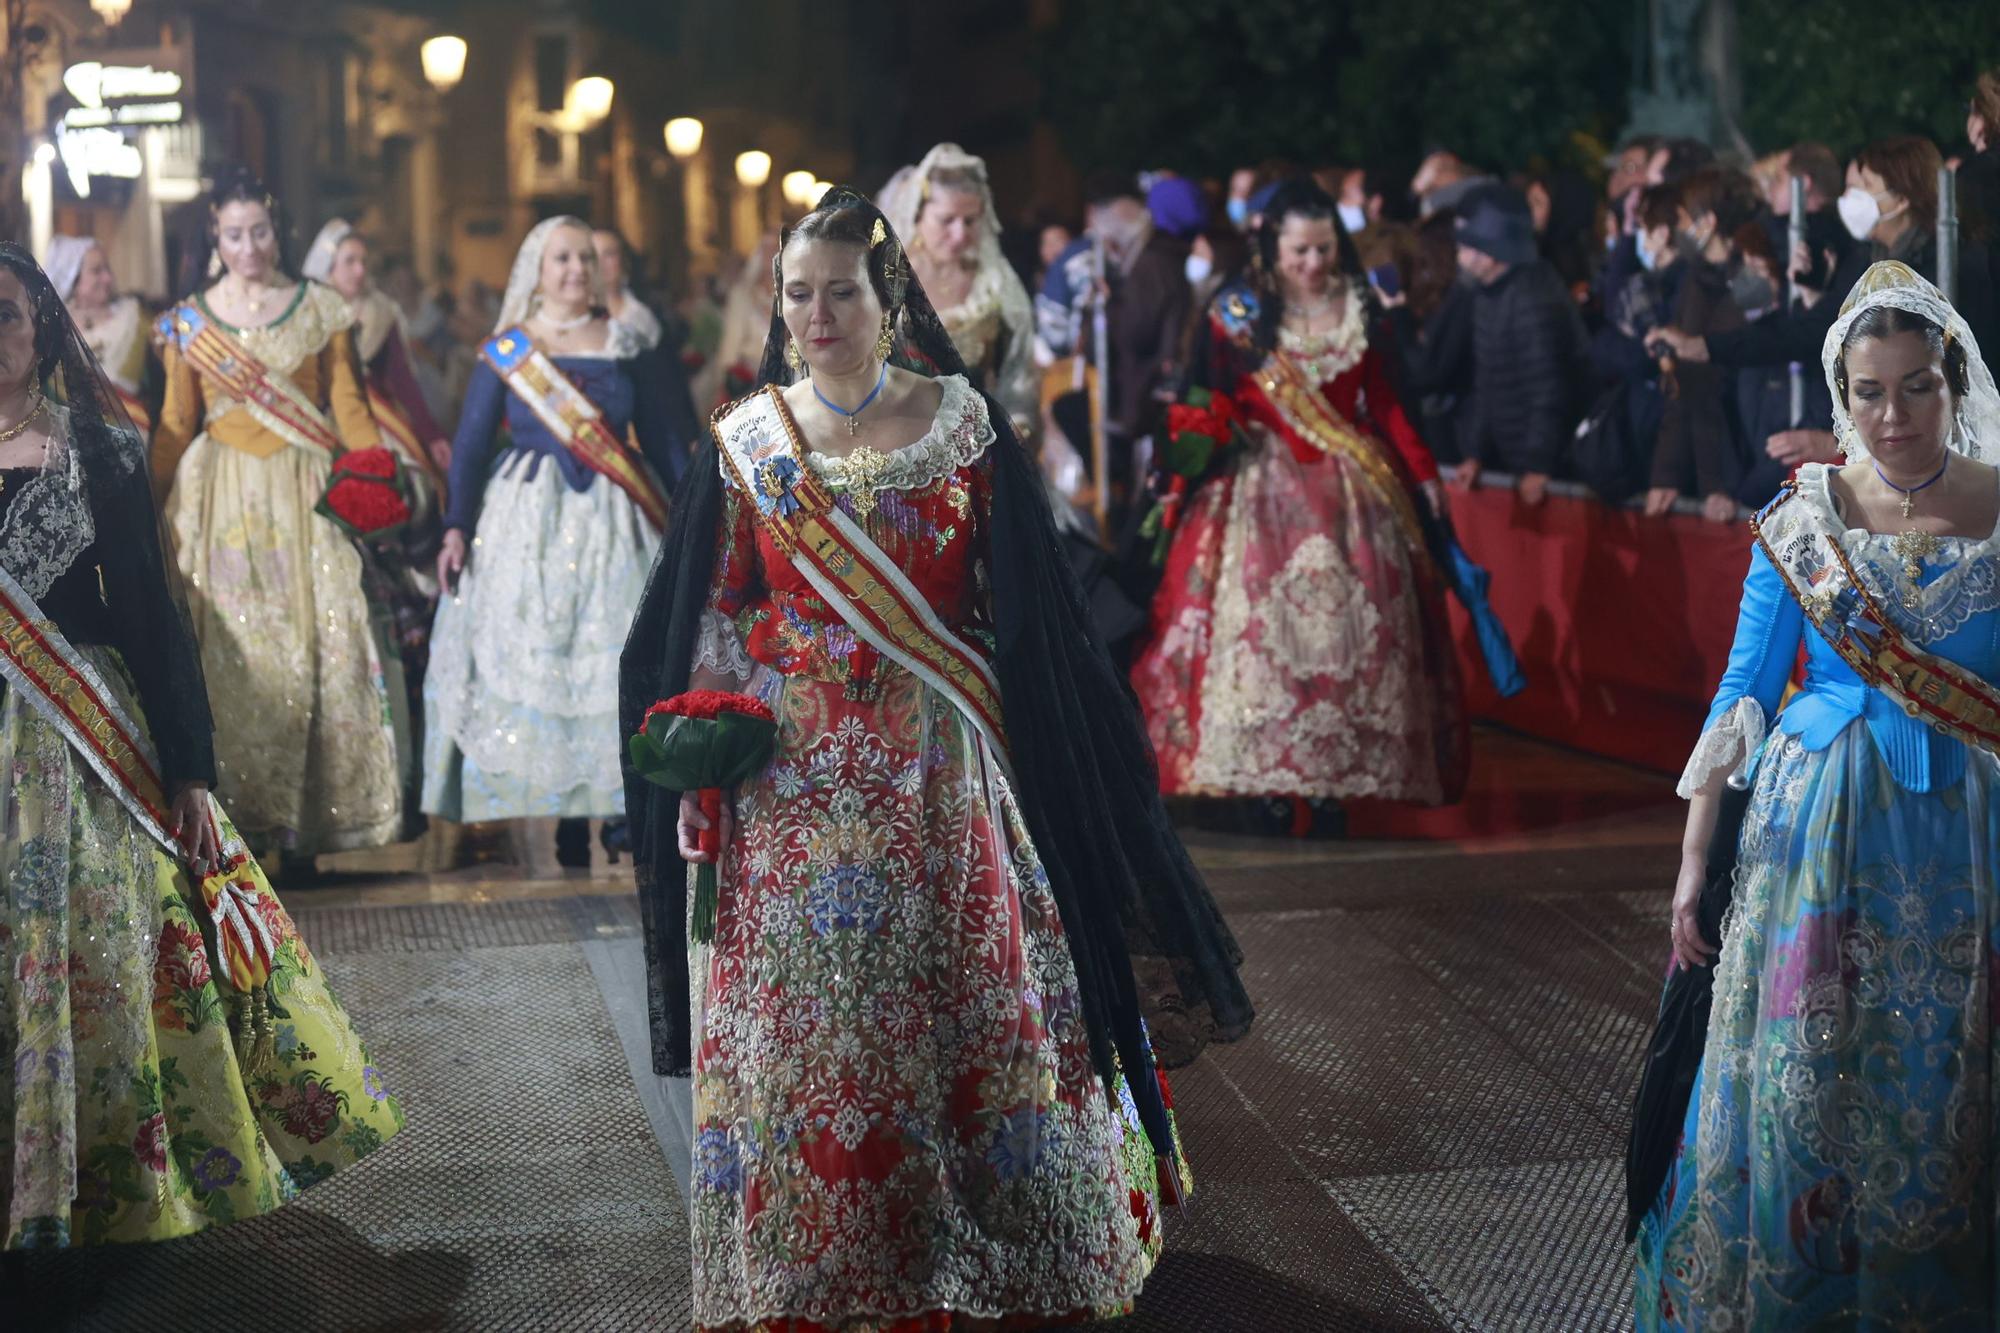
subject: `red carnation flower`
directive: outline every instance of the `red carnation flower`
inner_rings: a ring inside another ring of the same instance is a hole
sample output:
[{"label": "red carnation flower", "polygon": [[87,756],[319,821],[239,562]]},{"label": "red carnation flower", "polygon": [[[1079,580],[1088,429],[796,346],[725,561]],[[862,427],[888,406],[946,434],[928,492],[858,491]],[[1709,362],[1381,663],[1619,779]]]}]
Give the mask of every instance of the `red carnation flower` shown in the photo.
[{"label": "red carnation flower", "polygon": [[370,534],[408,522],[411,516],[410,506],[393,486],[359,476],[338,479],[326,493],[326,507],[339,519],[361,534]]},{"label": "red carnation flower", "polygon": [[398,465],[395,456],[385,446],[366,449],[349,451],[341,455],[334,465],[334,471],[383,479],[393,478],[396,474]]},{"label": "red carnation flower", "polygon": [[674,716],[703,719],[713,719],[723,712],[741,713],[775,723],[775,716],[767,705],[752,696],[725,691],[689,691],[669,699],[657,702],[648,709],[641,724],[657,715]]}]

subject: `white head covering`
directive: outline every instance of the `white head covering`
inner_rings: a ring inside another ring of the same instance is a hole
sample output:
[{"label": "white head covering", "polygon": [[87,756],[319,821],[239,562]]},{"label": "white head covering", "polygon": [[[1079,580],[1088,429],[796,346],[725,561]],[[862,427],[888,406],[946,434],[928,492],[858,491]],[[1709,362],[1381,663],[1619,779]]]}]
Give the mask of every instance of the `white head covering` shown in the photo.
[{"label": "white head covering", "polygon": [[[523,240],[513,265],[494,332],[499,333],[528,319],[539,304],[538,292],[543,254],[550,234],[559,227],[570,226],[589,234],[592,230],[589,224],[574,216],[558,215],[535,225]],[[593,292],[593,304],[603,305],[603,296],[601,290]]]},{"label": "white head covering", "polygon": [[2000,392],[1968,325],[1936,287],[1899,261],[1883,261],[1872,265],[1851,291],[1823,344],[1822,363],[1832,398],[1836,440],[1850,462],[1869,461],[1871,457],[1854,424],[1834,375],[1835,364],[1851,326],[1868,310],[1887,306],[1919,315],[1944,329],[1947,343],[1956,342],[1964,347],[1968,372],[1968,391],[1960,400],[1947,444],[1953,450],[1977,461],[2000,455]]},{"label": "white head covering", "polygon": [[312,243],[300,267],[301,276],[315,281],[324,282],[329,280],[334,261],[339,245],[356,231],[347,220],[336,217],[330,220],[322,227]]},{"label": "white head covering", "polygon": [[63,234],[57,234],[52,236],[42,264],[44,270],[58,296],[67,302],[75,289],[85,257],[98,244],[93,238]]},{"label": "white head covering", "polygon": [[[1026,381],[1035,327],[1033,308],[1023,284],[1005,259],[1000,246],[1001,225],[984,160],[953,143],[939,143],[913,168],[904,168],[891,178],[877,202],[907,251],[918,249],[918,220],[924,204],[933,193],[932,176],[947,169],[970,180],[947,188],[978,190],[983,207],[976,261],[977,276],[965,302],[970,307],[995,302],[1012,344],[1003,358],[1002,378],[1018,382],[989,385],[1010,412],[1019,415],[1028,412]],[[950,327],[954,311],[939,310],[940,315]]]},{"label": "white head covering", "polygon": [[892,175],[875,197],[876,205],[889,220],[906,247],[911,235],[906,219],[913,223],[921,202],[918,196],[921,189],[917,165],[904,165]]},{"label": "white head covering", "polygon": [[922,207],[932,193],[932,176],[940,170],[950,170],[970,177],[983,202],[978,264],[983,268],[990,263],[1005,263],[1000,248],[1001,227],[984,160],[951,142],[937,144],[915,168],[904,168],[891,178],[877,202],[907,250],[917,246],[918,222]]}]

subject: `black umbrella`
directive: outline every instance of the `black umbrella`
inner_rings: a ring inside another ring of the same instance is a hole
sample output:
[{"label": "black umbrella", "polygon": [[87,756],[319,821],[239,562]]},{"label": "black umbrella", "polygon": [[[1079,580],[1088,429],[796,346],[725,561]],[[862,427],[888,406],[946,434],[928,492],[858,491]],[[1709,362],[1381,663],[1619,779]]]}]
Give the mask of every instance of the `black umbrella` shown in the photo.
[{"label": "black umbrella", "polygon": [[[1625,1236],[1628,1243],[1635,1239],[1641,1220],[1654,1206],[1677,1152],[1692,1089],[1702,1062],[1713,997],[1713,965],[1674,970],[1663,991],[1655,1028],[1644,1055],[1641,1080],[1634,1100],[1626,1163],[1628,1209]],[[1725,786],[1706,865],[1706,881],[1697,907],[1702,938],[1719,944],[1722,919],[1732,900],[1741,829],[1752,793]]]}]

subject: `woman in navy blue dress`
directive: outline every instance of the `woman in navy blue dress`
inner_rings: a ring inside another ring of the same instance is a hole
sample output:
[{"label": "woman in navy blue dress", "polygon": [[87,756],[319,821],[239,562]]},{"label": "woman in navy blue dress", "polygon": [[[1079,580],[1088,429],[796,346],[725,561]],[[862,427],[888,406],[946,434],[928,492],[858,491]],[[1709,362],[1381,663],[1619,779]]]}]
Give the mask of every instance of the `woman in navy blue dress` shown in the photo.
[{"label": "woman in navy blue dress", "polygon": [[660,539],[665,488],[677,480],[694,426],[686,388],[605,311],[588,224],[561,216],[536,226],[519,251],[494,337],[482,347],[454,441],[444,542],[437,571],[447,593],[438,609],[427,688],[423,810],[458,822],[557,817],[559,861],[588,865],[587,819],[624,816],[616,710],[618,657]]}]

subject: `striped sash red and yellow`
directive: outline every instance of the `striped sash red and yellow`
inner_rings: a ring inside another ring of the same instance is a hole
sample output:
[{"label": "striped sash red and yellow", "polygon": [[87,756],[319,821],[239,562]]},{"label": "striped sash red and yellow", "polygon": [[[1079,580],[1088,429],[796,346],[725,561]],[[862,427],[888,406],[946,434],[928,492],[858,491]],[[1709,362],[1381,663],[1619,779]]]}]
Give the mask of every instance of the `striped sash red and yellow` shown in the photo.
[{"label": "striped sash red and yellow", "polygon": [[996,759],[1005,765],[1004,716],[998,679],[984,657],[947,628],[926,599],[901,570],[834,501],[831,494],[803,463],[804,447],[778,389],[770,385],[755,410],[774,419],[762,428],[722,432],[719,412],[717,433],[722,456],[742,493],[752,498],[760,522],[777,546],[864,641],[946,695],[983,737]]},{"label": "striped sash red and yellow", "polygon": [[668,506],[662,487],[642,458],[617,438],[605,424],[598,408],[533,342],[525,330],[518,327],[505,330],[482,345],[481,356],[514,394],[522,400],[558,441],[587,466],[625,491],[657,531],[664,531]]},{"label": "striped sash red and yellow", "polygon": [[1273,351],[1255,378],[1265,397],[1289,431],[1316,450],[1352,465],[1362,482],[1393,511],[1413,558],[1422,569],[1430,570],[1431,562],[1424,526],[1408,486],[1388,458],[1385,444],[1361,431],[1334,407],[1323,391],[1301,367],[1282,351]]},{"label": "striped sash red and yellow", "polygon": [[[62,735],[145,832],[177,862],[186,854],[171,832],[174,817],[148,741],[95,670],[42,614],[34,600],[4,568],[0,568],[0,677]],[[211,796],[210,811],[223,852],[221,867],[200,884],[201,894],[216,929],[221,954],[219,970],[241,991],[266,983],[289,921],[256,876],[243,873],[252,860],[239,838],[223,839]]]},{"label": "striped sash red and yellow", "polygon": [[[1788,482],[1777,499],[1752,521],[1753,533],[1789,592],[1824,639],[1864,683],[1883,692],[1910,716],[1967,744],[2000,756],[2000,690],[1966,668],[1913,646],[1881,608],[1857,574],[1835,533],[1818,532],[1834,556],[1834,564],[1812,575],[1804,565],[1812,543],[1778,537],[1766,531],[1773,517],[1796,494],[1796,482]],[[1832,577],[1837,570],[1845,584]]]},{"label": "striped sash red and yellow", "polygon": [[171,343],[199,373],[214,383],[225,396],[238,400],[261,423],[289,443],[334,458],[345,448],[331,421],[291,381],[272,372],[236,338],[190,301],[166,311],[155,325],[162,342]]}]

